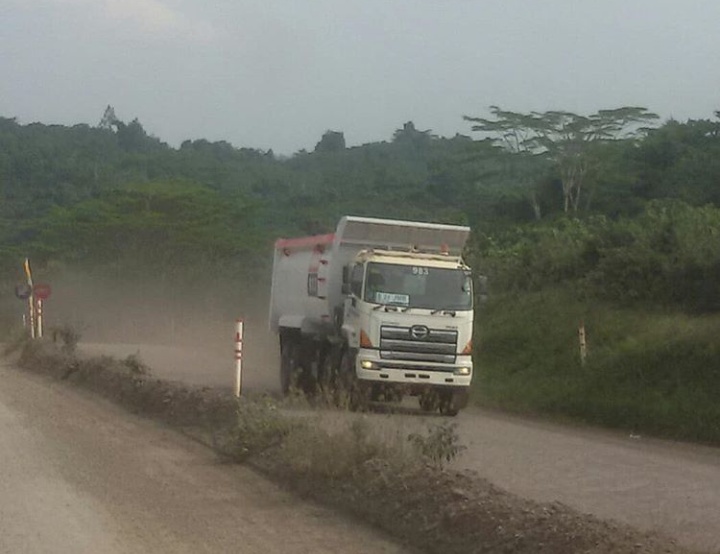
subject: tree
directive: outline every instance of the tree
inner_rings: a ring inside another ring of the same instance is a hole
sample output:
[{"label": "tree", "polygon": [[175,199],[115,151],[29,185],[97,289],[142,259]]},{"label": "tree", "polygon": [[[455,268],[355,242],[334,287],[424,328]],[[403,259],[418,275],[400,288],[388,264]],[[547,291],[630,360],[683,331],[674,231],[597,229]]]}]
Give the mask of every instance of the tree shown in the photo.
[{"label": "tree", "polygon": [[314,152],[338,152],[344,150],[346,146],[344,135],[342,132],[328,130],[323,135],[320,141],[316,144]]},{"label": "tree", "polygon": [[179,182],[145,182],[107,191],[95,198],[88,199],[68,207],[56,207],[42,220],[38,234],[29,248],[39,258],[60,260],[73,263],[102,266],[113,263],[127,267],[153,267],[152,271],[171,271],[178,268],[211,263],[249,256],[264,244],[258,238],[254,229],[258,217],[253,204],[242,194],[222,194],[204,186]]},{"label": "tree", "polygon": [[395,130],[393,137],[393,143],[400,144],[409,144],[416,148],[424,148],[428,146],[432,140],[438,138],[428,130],[421,131],[417,129],[412,121],[410,121],[403,124],[403,128]]},{"label": "tree", "polygon": [[632,152],[634,161],[638,165],[639,180],[638,194],[645,199],[672,197],[681,199],[693,205],[702,205],[709,202],[720,206],[720,191],[717,185],[720,181],[720,120],[702,120],[690,120],[683,123],[671,120],[649,133],[646,139]]},{"label": "tree", "polygon": [[647,124],[659,117],[642,107],[624,107],[608,110],[601,110],[594,114],[585,116],[565,111],[556,111],[521,113],[506,111],[496,106],[491,106],[492,119],[464,116],[465,120],[474,123],[471,130],[495,135],[494,141],[498,143],[518,161],[526,166],[531,158],[546,159],[557,170],[562,187],[564,212],[578,212],[582,191],[590,171],[600,163],[595,148],[598,144],[621,140],[633,140],[643,135],[647,130]]},{"label": "tree", "polygon": [[[492,176],[494,181],[510,181],[513,189],[522,191],[521,193],[529,202],[536,220],[542,218],[542,209],[540,199],[540,188],[543,176],[547,173],[548,161],[546,157],[536,155],[536,151],[532,140],[533,136],[531,132],[532,120],[531,116],[514,112],[502,111],[496,107],[490,108],[496,117],[496,121],[491,121],[479,118],[463,117],[467,121],[475,122],[471,130],[494,133],[498,136],[480,142],[481,144],[488,142],[496,147],[491,152],[495,162],[492,167]],[[487,148],[484,153],[487,157]]]}]

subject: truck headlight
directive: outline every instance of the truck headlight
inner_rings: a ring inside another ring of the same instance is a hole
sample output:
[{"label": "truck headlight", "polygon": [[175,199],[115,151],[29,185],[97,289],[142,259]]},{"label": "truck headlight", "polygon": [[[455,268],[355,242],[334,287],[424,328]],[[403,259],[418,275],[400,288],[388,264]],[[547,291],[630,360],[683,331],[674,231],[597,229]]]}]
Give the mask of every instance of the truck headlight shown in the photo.
[{"label": "truck headlight", "polygon": [[360,365],[362,369],[368,370],[372,370],[379,369],[376,363],[370,360],[361,360]]},{"label": "truck headlight", "polygon": [[455,375],[462,376],[468,376],[472,373],[472,369],[469,367],[458,367],[454,372]]}]

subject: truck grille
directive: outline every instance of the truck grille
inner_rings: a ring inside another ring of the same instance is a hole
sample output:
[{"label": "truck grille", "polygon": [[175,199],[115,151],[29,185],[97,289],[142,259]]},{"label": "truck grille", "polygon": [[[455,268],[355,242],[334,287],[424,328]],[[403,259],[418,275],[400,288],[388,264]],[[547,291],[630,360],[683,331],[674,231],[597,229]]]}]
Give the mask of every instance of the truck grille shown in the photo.
[{"label": "truck grille", "polygon": [[402,360],[422,362],[432,362],[453,364],[456,360],[458,333],[454,330],[431,329],[427,327],[417,325],[412,327],[386,326],[381,326],[380,357],[387,360]]}]

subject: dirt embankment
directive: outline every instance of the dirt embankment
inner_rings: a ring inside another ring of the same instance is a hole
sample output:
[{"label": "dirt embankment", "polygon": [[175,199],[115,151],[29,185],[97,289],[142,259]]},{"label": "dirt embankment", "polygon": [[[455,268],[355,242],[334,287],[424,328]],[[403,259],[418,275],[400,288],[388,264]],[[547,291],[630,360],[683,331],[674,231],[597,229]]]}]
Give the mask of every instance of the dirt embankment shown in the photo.
[{"label": "dirt embankment", "polygon": [[[335,507],[384,529],[406,543],[428,552],[446,553],[495,552],[532,553],[673,553],[688,552],[671,541],[622,525],[582,514],[562,504],[544,504],[526,500],[506,492],[473,474],[449,470],[438,464],[409,462],[400,445],[380,446],[372,442],[360,425],[352,425],[342,433],[331,434],[290,424],[277,411],[251,408],[251,400],[239,406],[228,393],[209,388],[191,387],[155,379],[135,357],[120,362],[107,358],[80,359],[49,344],[25,347],[18,363],[23,367],[91,389],[124,405],[135,412],[159,419],[204,438],[218,447],[302,495]],[[236,441],[235,448],[228,449],[228,442]]]}]

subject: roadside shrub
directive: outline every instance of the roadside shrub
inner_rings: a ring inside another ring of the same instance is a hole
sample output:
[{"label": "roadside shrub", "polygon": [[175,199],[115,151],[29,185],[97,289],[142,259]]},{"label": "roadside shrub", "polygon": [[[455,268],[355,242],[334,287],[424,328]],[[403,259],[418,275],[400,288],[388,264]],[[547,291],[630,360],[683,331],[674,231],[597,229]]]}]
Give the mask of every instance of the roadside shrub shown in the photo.
[{"label": "roadside shrub", "polygon": [[447,464],[451,462],[461,453],[467,448],[460,443],[460,438],[457,432],[457,423],[445,423],[428,427],[426,436],[417,433],[413,433],[408,436],[408,440],[420,455],[426,459],[433,465],[439,469],[443,468]]},{"label": "roadside shrub", "polygon": [[327,479],[342,479],[356,474],[367,463],[373,460],[380,460],[402,462],[403,453],[394,450],[396,443],[388,442],[373,434],[369,423],[361,417],[351,417],[350,421],[344,421],[340,423],[324,422],[317,418],[313,418],[293,430],[287,437],[279,454],[285,464],[300,474],[308,474]]},{"label": "roadside shrub", "polygon": [[[481,404],[514,411],[572,418],[591,423],[640,431],[669,437],[720,443],[720,406],[712,396],[720,387],[720,346],[717,341],[720,330],[720,315],[692,316],[675,309],[622,308],[596,300],[579,300],[574,291],[555,289],[521,295],[494,296],[478,321],[477,335],[482,348],[477,352],[478,373],[473,383],[474,398]],[[582,319],[587,333],[587,362],[582,366],[579,354],[578,324]]]},{"label": "roadside shrub", "polygon": [[229,427],[223,428],[213,434],[213,447],[222,455],[236,461],[243,461],[260,454],[268,449],[279,445],[292,429],[301,423],[292,421],[280,413],[275,404],[269,399],[265,397],[256,399],[241,398],[237,402],[236,421]]},{"label": "roadside shrub", "polygon": [[136,375],[146,375],[150,373],[150,368],[143,362],[138,353],[132,354],[123,359],[122,362],[130,371],[132,373]]},{"label": "roadside shrub", "polygon": [[601,299],[622,305],[673,306],[694,313],[720,311],[720,207],[692,207],[678,200],[657,200],[648,203],[641,215],[633,219],[625,218],[614,221],[601,216],[594,216],[583,220],[562,218],[504,232],[492,237],[486,236],[477,241],[479,251],[470,253],[470,259],[490,277],[491,294],[533,292],[560,285],[573,286],[581,297]]}]

